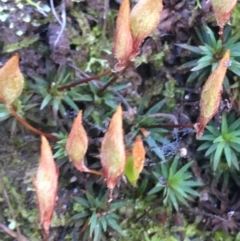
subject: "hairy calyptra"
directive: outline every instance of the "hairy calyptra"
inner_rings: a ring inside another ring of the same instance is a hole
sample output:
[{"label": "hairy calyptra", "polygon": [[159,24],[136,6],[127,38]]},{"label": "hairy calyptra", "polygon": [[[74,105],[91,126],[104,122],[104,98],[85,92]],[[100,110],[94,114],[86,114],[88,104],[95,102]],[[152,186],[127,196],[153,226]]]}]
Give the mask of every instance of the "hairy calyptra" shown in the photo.
[{"label": "hairy calyptra", "polygon": [[90,170],[85,166],[84,161],[84,157],[86,153],[88,146],[88,139],[87,134],[82,124],[82,111],[80,111],[74,121],[69,135],[67,141],[66,146],[66,150],[69,157],[71,158],[74,165],[79,171],[87,172]]},{"label": "hairy calyptra", "polygon": [[39,166],[37,172],[36,178],[32,179],[35,187],[38,202],[38,206],[40,219],[40,224],[43,230],[44,240],[47,240],[53,213],[56,201],[58,184],[58,179],[59,173],[52,155],[52,151],[48,142],[46,138],[42,135],[41,153],[40,157]]},{"label": "hairy calyptra", "polygon": [[156,28],[160,21],[161,14],[163,6],[162,1],[163,0],[140,0],[134,7],[131,12],[130,15],[130,25],[131,31],[133,38],[133,55],[134,55],[138,54],[139,50],[140,47],[145,38],[149,36]]},{"label": "hairy calyptra", "polygon": [[18,96],[19,97],[22,92],[24,84],[24,78],[19,67],[19,55],[16,54],[7,61],[1,69],[0,67],[0,86],[1,84],[0,93],[0,101],[4,103],[6,106],[10,106],[15,100]]},{"label": "hairy calyptra", "polygon": [[120,7],[117,19],[114,40],[114,46],[113,53],[114,51],[114,56],[117,60],[118,61],[115,67],[115,72],[119,69],[121,69],[125,66],[126,62],[130,57],[132,53],[132,47],[133,41],[131,32],[130,27],[130,4],[129,0],[123,0],[123,1]]},{"label": "hairy calyptra", "polygon": [[129,0],[123,0],[117,18],[113,52],[117,62],[113,70],[114,71],[119,71],[123,69],[127,62],[133,59],[139,52],[140,47],[145,38],[151,34],[157,26],[160,20],[161,13],[163,7],[162,0],[139,0],[130,13],[130,5]]},{"label": "hairy calyptra", "polygon": [[124,172],[126,156],[125,151],[124,136],[122,120],[122,107],[119,105],[111,120],[107,131],[104,136],[101,147],[101,162],[103,169],[103,174],[105,178],[107,183],[107,187],[112,190],[115,186],[118,179]]},{"label": "hairy calyptra", "polygon": [[229,19],[231,16],[233,10],[237,2],[237,0],[211,0],[212,5],[217,22],[217,23],[220,28],[220,34],[222,34],[224,27],[226,23]]},{"label": "hairy calyptra", "polygon": [[222,87],[227,68],[230,64],[230,50],[228,49],[221,60],[219,61],[218,65],[208,78],[206,82],[203,87],[201,95],[200,104],[200,114],[199,121],[194,126],[197,132],[197,137],[201,137],[203,133],[205,127],[209,121],[210,121],[217,111],[219,107],[221,96]]}]

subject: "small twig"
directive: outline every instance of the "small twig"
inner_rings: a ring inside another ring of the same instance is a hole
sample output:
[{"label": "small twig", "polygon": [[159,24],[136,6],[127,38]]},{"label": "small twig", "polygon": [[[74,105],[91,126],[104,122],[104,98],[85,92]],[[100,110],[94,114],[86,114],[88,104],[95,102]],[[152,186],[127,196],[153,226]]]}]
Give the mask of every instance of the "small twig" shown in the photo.
[{"label": "small twig", "polygon": [[12,106],[8,106],[7,108],[11,115],[17,119],[20,123],[28,129],[35,133],[39,135],[42,135],[49,139],[54,140],[52,141],[57,141],[58,139],[58,138],[51,134],[43,132],[30,125],[28,122],[18,115],[14,109],[13,110]]},{"label": "small twig", "polygon": [[111,85],[121,76],[125,73],[130,66],[131,64],[130,60],[123,69],[108,82],[98,93],[99,96],[101,97],[106,89]]},{"label": "small twig", "polygon": [[153,210],[162,204],[162,202],[165,198],[167,194],[165,194],[159,201],[152,205],[149,209],[145,210],[146,211],[135,220],[135,223],[137,223],[145,216],[151,211]]},{"label": "small twig", "polygon": [[213,214],[207,213],[203,211],[196,211],[189,209],[187,209],[183,208],[184,211],[196,214],[201,215],[212,218],[216,218],[224,222],[229,223],[229,220],[223,218]]},{"label": "small twig", "polygon": [[94,76],[88,78],[82,79],[73,83],[63,86],[58,88],[58,91],[62,91],[68,89],[69,89],[76,86],[81,84],[90,82],[90,81],[98,79],[104,76],[108,75],[112,73],[111,70],[108,70],[104,72]]},{"label": "small twig", "polygon": [[59,25],[62,25],[62,23],[55,9],[54,3],[53,0],[50,0],[50,6],[53,14],[57,21],[58,21]]},{"label": "small twig", "polygon": [[72,62],[68,62],[68,66],[69,66],[79,73],[85,78],[87,78],[91,77],[82,70],[75,65],[73,61],[69,60],[70,61]]},{"label": "small twig", "polygon": [[178,125],[179,124],[177,119],[173,114],[161,113],[155,113],[157,114],[153,114],[144,116],[144,117],[157,118],[161,117],[167,119],[171,120],[175,125]]},{"label": "small twig", "polygon": [[224,44],[224,34],[223,29],[224,28],[220,27],[219,32],[220,39],[222,43],[222,47]]},{"label": "small twig", "polygon": [[110,211],[110,206],[113,199],[113,189],[110,189],[109,187],[108,192],[107,206],[108,211]]},{"label": "small twig", "polygon": [[[132,109],[132,108],[123,96],[117,91],[112,88],[111,89],[111,90],[120,100],[125,106],[125,107],[127,111]],[[72,63],[68,63],[68,65],[79,73],[83,76],[87,78],[91,77],[90,76],[80,69],[75,65]],[[98,86],[103,86],[103,83],[102,82],[98,82],[98,84],[94,78],[93,83],[94,83]]]},{"label": "small twig", "polygon": [[66,10],[65,3],[66,2],[62,1],[61,8],[62,11],[61,16],[62,18],[61,29],[57,37],[57,38],[54,43],[54,46],[56,46],[60,39],[63,33],[66,26]]},{"label": "small twig", "polygon": [[194,124],[190,123],[188,124],[177,124],[179,125],[171,124],[164,124],[148,125],[141,125],[142,128],[194,128]]},{"label": "small twig", "polygon": [[93,128],[100,131],[104,133],[106,132],[106,129],[102,128],[102,127],[92,123],[86,119],[83,120],[83,121],[92,128]]},{"label": "small twig", "polygon": [[120,100],[126,108],[127,111],[130,111],[132,108],[128,102],[127,102],[126,98],[125,98],[118,92],[112,89],[110,90],[113,91],[113,92]]},{"label": "small twig", "polygon": [[89,169],[86,171],[85,172],[97,175],[102,176],[103,176],[103,173],[100,171],[95,170],[91,169]]},{"label": "small twig", "polygon": [[28,241],[30,240],[26,237],[22,235],[20,236],[15,232],[14,231],[10,229],[6,226],[5,225],[0,223],[0,229],[4,232],[10,236],[14,238],[17,238],[18,240],[19,241]]},{"label": "small twig", "polygon": [[145,117],[156,118],[160,117],[165,118],[171,120],[174,124],[175,125],[167,124],[161,124],[149,126],[142,126],[140,127],[149,128],[173,128],[173,134],[177,136],[177,132],[178,134],[177,128],[193,128],[193,124],[179,124],[178,120],[177,119],[174,115],[165,113],[158,113],[154,114],[148,115]]}]

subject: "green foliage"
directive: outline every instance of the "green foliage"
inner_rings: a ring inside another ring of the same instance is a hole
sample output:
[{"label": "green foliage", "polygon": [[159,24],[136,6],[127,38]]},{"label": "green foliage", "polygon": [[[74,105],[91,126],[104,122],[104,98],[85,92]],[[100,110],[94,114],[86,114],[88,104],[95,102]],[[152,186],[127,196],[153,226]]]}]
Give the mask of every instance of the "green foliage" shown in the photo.
[{"label": "green foliage", "polygon": [[[137,114],[132,125],[132,134],[133,132],[132,138],[127,139],[127,145],[131,145],[137,134],[139,134],[139,128],[148,126],[152,126],[157,125],[163,123],[164,114],[159,113],[161,109],[166,104],[166,100],[164,99],[158,102],[152,106],[146,111],[144,111],[145,100],[148,97],[144,96],[137,110]],[[144,141],[150,149],[148,152],[149,157],[159,160],[159,159],[165,161],[165,156],[163,151],[160,147],[160,145],[169,145],[170,141],[166,138],[163,136],[170,132],[169,131],[165,129],[161,128],[151,128],[147,136],[145,136]]]},{"label": "green foliage", "polygon": [[[32,95],[29,95],[25,93],[21,96],[21,99],[17,99],[13,104],[16,111],[19,116],[26,118],[36,123],[39,123],[39,119],[38,121],[34,116],[37,110],[38,103],[32,103]],[[11,116],[9,112],[6,107],[2,104],[0,102],[0,122],[5,120],[7,121],[7,125],[12,134],[13,133],[16,131],[17,127],[21,126],[15,118],[11,118]]]},{"label": "green foliage", "polygon": [[156,193],[163,190],[163,201],[164,205],[168,205],[169,206],[174,207],[175,211],[179,209],[179,203],[189,206],[188,200],[192,200],[192,196],[199,196],[199,193],[192,188],[197,187],[203,185],[200,182],[192,180],[192,174],[185,171],[191,166],[192,162],[186,164],[178,170],[177,170],[179,159],[177,155],[170,166],[168,163],[163,163],[153,171],[154,176],[157,178],[158,182],[156,185],[149,193],[150,194]]},{"label": "green foliage", "polygon": [[210,161],[212,165],[214,170],[216,170],[219,164],[223,157],[223,155],[229,167],[235,168],[235,169],[239,170],[238,154],[240,151],[240,145],[239,141],[240,131],[240,118],[236,120],[235,119],[234,113],[227,117],[225,112],[222,116],[222,121],[220,130],[214,127],[213,121],[207,126],[203,136],[198,140],[205,141],[200,147],[199,145],[198,151],[206,149],[205,156],[210,156]]},{"label": "green foliage", "polygon": [[16,43],[10,44],[5,45],[3,49],[3,52],[10,53],[11,53],[20,49],[29,47],[29,46],[38,41],[38,38],[37,37],[33,38],[26,38],[28,37],[24,38],[23,40]]},{"label": "green foliage", "polygon": [[84,232],[83,237],[81,237],[81,240],[91,240],[95,241],[106,240],[105,233],[111,229],[117,232],[122,235],[124,235],[119,225],[119,216],[115,212],[116,209],[124,205],[122,202],[116,203],[111,203],[109,211],[108,208],[106,195],[106,191],[100,190],[97,196],[91,186],[89,186],[88,190],[85,192],[83,197],[74,197],[75,202],[74,207],[75,211],[80,212],[73,216],[74,223],[77,227],[81,228],[81,232]]},{"label": "green foliage", "polygon": [[[168,227],[164,227],[164,225],[160,224],[158,224],[150,220],[148,222],[143,225],[143,224],[136,223],[132,222],[127,225],[129,225],[128,230],[128,238],[122,237],[119,238],[119,241],[125,241],[129,240],[133,241],[137,241],[141,240],[146,241],[177,241],[178,239],[176,235],[170,230],[172,229]],[[116,241],[114,240],[109,240],[112,241]]]},{"label": "green foliage", "polygon": [[238,4],[237,4],[234,9],[233,11],[232,18],[232,23],[231,23],[233,30],[233,34],[234,34],[238,33],[239,29],[240,13],[240,5]]},{"label": "green foliage", "polygon": [[65,143],[66,145],[68,135],[60,132],[58,133],[57,133],[52,134],[58,138],[58,140],[54,146],[53,148],[57,151],[55,152],[53,157],[59,159],[67,156],[66,148],[65,147]]},{"label": "green foliage", "polygon": [[[167,160],[167,155],[174,156],[182,143],[175,130],[171,131],[161,128],[147,128],[147,127],[175,121],[168,116],[175,118],[175,114],[165,114],[173,111],[184,92],[177,84],[176,80],[167,73],[173,70],[173,77],[179,73],[176,66],[165,66],[165,60],[173,54],[173,43],[168,41],[162,46],[143,45],[143,53],[135,59],[135,65],[145,63],[147,74],[149,66],[154,78],[144,77],[132,68],[131,71],[138,76],[139,85],[134,86],[135,79],[128,75],[119,78],[125,83],[115,83],[100,94],[102,88],[111,78],[104,77],[66,90],[59,90],[60,87],[67,85],[87,76],[82,70],[91,73],[100,73],[113,66],[107,55],[111,54],[113,25],[116,18],[116,11],[102,5],[92,8],[93,1],[77,0],[66,2],[67,24],[64,28],[69,41],[62,44],[71,49],[66,56],[54,56],[62,53],[52,49],[48,42],[52,36],[45,42],[44,36],[49,24],[56,21],[53,14],[46,14],[51,10],[47,4],[30,0],[18,0],[18,9],[24,8],[23,13],[40,12],[42,19],[35,19],[26,31],[30,36],[23,36],[16,42],[11,34],[6,38],[12,41],[3,44],[3,52],[7,53],[19,50],[22,59],[21,66],[23,71],[32,67],[25,58],[23,48],[29,48],[38,60],[47,59],[46,65],[34,70],[40,76],[26,76],[26,86],[19,100],[14,103],[14,107],[19,115],[41,130],[54,126],[55,136],[59,139],[53,146],[58,165],[66,155],[65,145],[70,122],[67,118],[70,109],[77,113],[82,108],[90,143],[88,164],[95,168],[99,162],[95,160],[95,153],[98,148],[113,111],[120,102],[124,107],[124,128],[126,145],[129,146],[140,132],[140,128],[145,128],[144,138],[147,154],[147,161],[138,186],[134,190],[121,180],[121,188],[115,191],[119,192],[118,200],[107,207],[106,190],[96,188],[99,184],[89,185],[95,180],[93,175],[79,173],[83,185],[86,185],[86,191],[82,191],[79,197],[74,197],[73,206],[69,207],[73,218],[69,221],[68,205],[62,205],[62,201],[68,203],[73,193],[62,185],[66,176],[61,174],[59,186],[60,193],[51,227],[61,227],[51,229],[50,240],[61,238],[53,232],[65,229],[69,231],[63,240],[73,240],[72,233],[77,233],[74,239],[85,241],[140,241],[172,241],[179,240],[178,232],[183,232],[186,240],[208,240],[210,235],[208,231],[200,232],[196,225],[180,208],[181,204],[188,205],[194,196],[200,196],[195,189],[203,184],[196,181],[188,170],[193,162],[182,163],[177,155],[172,162]],[[216,32],[205,25],[201,30],[195,30],[201,43],[200,46],[185,44],[177,45],[190,51],[192,60],[182,65],[180,70],[192,68],[188,83],[197,80],[195,87],[200,86],[214,68],[226,50],[230,47],[232,64],[229,68],[225,82],[228,93],[233,92],[233,99],[239,102],[240,54],[239,30],[234,33],[229,26],[225,28],[224,34],[225,42],[223,46]],[[211,163],[204,163],[200,170],[206,172],[211,171],[208,166],[213,165],[212,185],[217,188],[221,185],[223,191],[227,190],[232,179],[240,186],[238,169],[240,120],[224,114],[220,131],[215,129],[212,124],[208,125],[201,140],[205,141],[198,150],[206,150],[206,156],[211,158]],[[23,189],[25,179],[19,174],[15,181],[6,181],[6,185],[15,214],[17,223],[13,218],[5,200],[0,197],[2,212],[1,223],[7,222],[8,227],[15,228],[18,224],[22,233],[34,241],[40,240],[40,232],[36,204],[32,194],[32,185],[27,191],[20,194],[19,188]],[[4,105],[0,104],[0,121],[6,120],[7,128],[11,130],[11,134],[18,133],[16,127],[18,123],[9,113]],[[2,22],[9,22],[11,8],[2,2],[0,9]],[[211,233],[212,240],[234,240],[230,234],[226,235],[222,232]],[[183,225],[175,227],[172,217],[180,209]],[[55,62],[58,57],[64,57],[74,69],[67,67],[67,64],[59,67]],[[27,140],[16,135],[15,145],[21,146]],[[62,21],[64,13],[58,4],[56,9]],[[196,0],[190,3],[195,3],[196,8],[201,8],[201,0]],[[165,7],[172,13],[171,0]],[[102,16],[102,9],[108,10],[107,16]],[[24,161],[30,159],[21,151]],[[182,2],[174,11],[182,8]],[[149,170],[156,178],[150,178]],[[2,234],[0,231],[0,240],[5,240]],[[43,68],[47,75],[41,75]],[[157,33],[151,41],[156,41]],[[152,54],[156,49],[158,54]],[[36,39],[35,33],[40,34]],[[38,153],[35,148],[33,153]],[[69,171],[66,167],[65,174]]]},{"label": "green foliage", "polygon": [[[196,29],[196,33],[202,45],[199,46],[195,46],[187,44],[179,44],[177,45],[192,52],[192,58],[194,59],[184,64],[178,68],[181,69],[187,69],[191,68],[192,73],[188,76],[187,82],[189,83],[193,81],[197,81],[196,85],[199,86],[209,75],[212,70],[216,68],[218,62],[223,56],[227,49],[231,49],[231,64],[228,68],[231,72],[240,77],[240,69],[239,71],[240,63],[239,61],[240,53],[239,49],[240,45],[240,41],[239,43],[240,35],[239,31],[236,35],[231,35],[231,29],[228,25],[224,31],[224,40],[225,42],[223,46],[221,40],[216,38],[214,32],[208,26],[204,25],[203,29]],[[227,82],[229,82],[228,79],[227,77]]]},{"label": "green foliage", "polygon": [[134,170],[134,165],[133,156],[131,155],[129,155],[126,160],[126,163],[124,173],[126,176],[130,184],[134,186],[136,185],[136,181],[138,177],[135,173]]},{"label": "green foliage", "polygon": [[196,8],[195,6],[196,9],[199,8],[201,9],[202,6],[201,5],[200,0],[195,0],[196,4]]},{"label": "green foliage", "polygon": [[[213,176],[211,184],[212,186],[217,187],[218,184],[220,184],[222,192],[226,191],[228,187],[228,186],[231,182],[230,181],[232,178],[239,187],[240,187],[240,181],[238,176],[238,172],[234,166],[230,167],[228,165],[226,162],[220,162],[218,166],[218,167],[213,174]],[[207,166],[205,168],[207,169],[209,165],[205,165]],[[210,168],[212,169],[211,166]]]},{"label": "green foliage", "polygon": [[177,89],[177,85],[176,80],[172,79],[171,79],[166,82],[165,87],[162,93],[165,98],[166,102],[167,104],[168,102],[168,108],[172,111],[174,107],[175,109],[176,103],[176,94],[180,94],[178,95],[183,96],[184,92],[182,89],[178,88]]},{"label": "green foliage", "polygon": [[29,83],[30,89],[36,94],[41,95],[42,99],[40,106],[40,110],[42,110],[48,106],[52,107],[53,114],[55,117],[59,110],[63,117],[66,115],[66,108],[64,104],[76,111],[80,111],[78,107],[72,99],[72,95],[75,90],[65,91],[59,91],[58,88],[69,83],[72,77],[72,73],[64,66],[60,67],[56,70],[51,68],[48,61],[46,67],[48,71],[46,78],[34,76],[31,77],[34,79],[35,83]]},{"label": "green foliage", "polygon": [[[19,191],[20,187],[14,186],[11,184],[11,180],[5,176],[3,179],[5,188],[10,200],[12,210],[8,207],[6,205],[2,210],[2,214],[0,218],[0,222],[3,223],[6,221],[10,224],[7,225],[12,229],[15,230],[17,226],[21,229],[20,230],[30,237],[31,237],[31,240],[35,241],[39,241],[40,235],[38,228],[37,230],[39,220],[38,216],[38,212],[36,208],[33,209],[34,204],[29,202],[29,199],[27,202],[27,194],[28,196],[27,190],[23,190],[23,191],[20,195]],[[0,197],[2,194],[1,188],[2,184],[0,182]],[[13,209],[14,215],[14,216],[18,218],[16,220],[12,215],[12,211]],[[0,205],[3,200],[0,199]]]},{"label": "green foliage", "polygon": [[[103,55],[111,54],[111,41],[106,40],[102,43],[102,26],[98,25],[92,27],[89,21],[89,13],[87,14],[77,8],[71,8],[71,15],[75,17],[79,28],[82,34],[79,34],[79,32],[76,28],[70,27],[69,33],[71,37],[70,39],[70,43],[76,46],[76,50],[80,50],[86,58],[79,59],[79,56],[77,56],[76,61],[82,69],[88,72],[103,72],[104,70],[109,68],[109,64],[107,60],[103,58]],[[99,14],[89,9],[92,15]],[[110,16],[112,13],[110,10],[109,12]],[[85,60],[88,59],[88,61]]]}]

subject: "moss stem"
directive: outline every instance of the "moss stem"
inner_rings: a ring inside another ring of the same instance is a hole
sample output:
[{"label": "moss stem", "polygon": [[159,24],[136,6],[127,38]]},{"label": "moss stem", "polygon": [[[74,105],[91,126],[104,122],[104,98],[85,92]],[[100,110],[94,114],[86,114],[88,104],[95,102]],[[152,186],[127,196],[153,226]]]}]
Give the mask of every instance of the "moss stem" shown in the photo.
[{"label": "moss stem", "polygon": [[125,73],[130,66],[131,64],[130,60],[129,63],[128,61],[126,65],[120,72],[120,73],[112,77],[112,79],[104,86],[103,87],[98,93],[99,96],[101,97],[106,89],[111,85],[121,76]]},{"label": "moss stem", "polygon": [[30,125],[29,123],[17,114],[15,110],[14,110],[12,106],[8,106],[7,108],[11,115],[15,118],[25,127],[35,133],[39,135],[42,135],[49,139],[54,140],[52,141],[57,141],[58,139],[58,138],[51,134],[43,132]]},{"label": "moss stem", "polygon": [[110,70],[108,70],[104,72],[94,76],[92,76],[88,78],[82,79],[73,83],[63,86],[58,88],[58,91],[62,91],[68,89],[69,89],[76,86],[81,84],[91,82],[89,81],[95,80],[108,75],[112,73],[112,71]]}]

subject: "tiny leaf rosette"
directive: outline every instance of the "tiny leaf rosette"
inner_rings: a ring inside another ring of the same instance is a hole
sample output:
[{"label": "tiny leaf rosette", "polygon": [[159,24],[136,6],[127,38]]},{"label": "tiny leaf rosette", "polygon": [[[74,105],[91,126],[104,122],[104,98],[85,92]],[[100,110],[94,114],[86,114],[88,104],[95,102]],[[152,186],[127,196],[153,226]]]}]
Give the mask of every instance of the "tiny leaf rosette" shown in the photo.
[{"label": "tiny leaf rosette", "polygon": [[226,23],[229,19],[231,16],[233,10],[237,2],[237,0],[211,0],[212,5],[217,22],[217,23],[220,28],[220,33],[221,33]]},{"label": "tiny leaf rosette", "polygon": [[124,139],[123,125],[122,117],[122,107],[119,105],[110,122],[109,127],[107,131],[104,136],[101,147],[101,162],[103,169],[103,174],[105,178],[107,183],[107,187],[112,190],[114,188],[119,177],[123,174],[125,166],[126,159]]},{"label": "tiny leaf rosette", "polygon": [[125,169],[125,174],[131,185],[136,186],[137,182],[137,181],[142,170],[144,165],[145,153],[145,151],[142,140],[140,136],[137,136],[132,148],[132,153],[130,153],[127,157]]},{"label": "tiny leaf rosette", "polygon": [[58,178],[59,174],[58,169],[53,158],[52,151],[50,147],[49,143],[46,138],[42,135],[41,152],[40,159],[36,177],[33,181],[35,188],[38,202],[38,206],[40,219],[40,224],[42,228],[45,239],[47,239],[48,236],[53,213],[56,201],[58,184]]},{"label": "tiny leaf rosette", "polygon": [[75,167],[80,171],[84,172],[88,172],[90,170],[85,166],[84,161],[84,157],[86,153],[88,146],[88,139],[87,134],[82,124],[82,111],[80,111],[74,121],[69,135],[67,141],[66,146],[66,150],[68,155],[71,159]]},{"label": "tiny leaf rosette", "polygon": [[196,123],[194,126],[197,132],[197,138],[201,137],[204,131],[205,127],[215,114],[217,111],[219,107],[221,96],[222,87],[224,79],[228,66],[230,66],[230,50],[228,49],[223,57],[219,62],[218,65],[208,78],[206,82],[203,87],[201,95],[200,104],[200,112],[199,123]]},{"label": "tiny leaf rosette", "polygon": [[6,105],[6,106],[10,106],[15,100],[17,98],[21,95],[24,85],[24,78],[19,66],[19,55],[16,54],[7,61],[0,70],[0,86],[1,84],[0,93],[0,101]]}]

